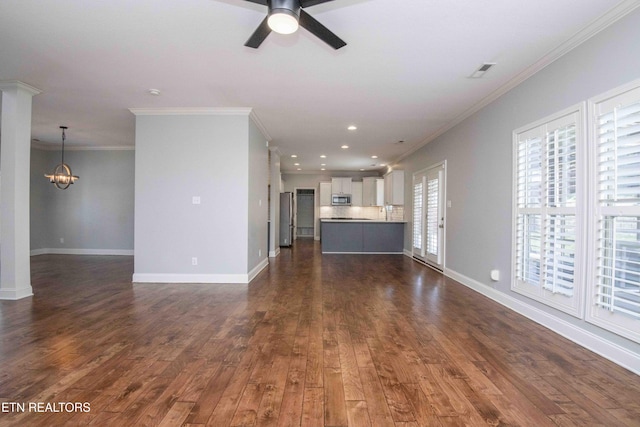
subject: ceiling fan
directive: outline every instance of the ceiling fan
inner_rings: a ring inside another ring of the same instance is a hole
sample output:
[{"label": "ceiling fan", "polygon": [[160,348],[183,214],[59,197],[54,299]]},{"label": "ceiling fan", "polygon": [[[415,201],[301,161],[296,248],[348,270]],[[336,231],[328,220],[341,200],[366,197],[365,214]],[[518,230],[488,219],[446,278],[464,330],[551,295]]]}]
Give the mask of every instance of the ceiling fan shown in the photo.
[{"label": "ceiling fan", "polygon": [[346,45],[346,43],[323,25],[303,10],[305,8],[334,0],[244,0],[254,3],[264,5],[268,7],[268,14],[262,22],[247,41],[244,46],[254,48],[258,48],[268,35],[273,31],[283,34],[290,34],[296,31],[299,25],[306,29],[320,39],[332,47],[337,50]]}]

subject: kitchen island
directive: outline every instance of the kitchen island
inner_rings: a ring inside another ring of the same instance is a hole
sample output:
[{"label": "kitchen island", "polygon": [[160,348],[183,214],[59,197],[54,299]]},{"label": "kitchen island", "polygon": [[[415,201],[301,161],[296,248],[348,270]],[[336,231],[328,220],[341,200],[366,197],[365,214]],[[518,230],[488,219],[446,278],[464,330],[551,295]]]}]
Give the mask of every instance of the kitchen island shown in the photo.
[{"label": "kitchen island", "polygon": [[403,254],[405,221],[393,221],[358,219],[321,219],[321,243],[322,253],[338,253]]}]

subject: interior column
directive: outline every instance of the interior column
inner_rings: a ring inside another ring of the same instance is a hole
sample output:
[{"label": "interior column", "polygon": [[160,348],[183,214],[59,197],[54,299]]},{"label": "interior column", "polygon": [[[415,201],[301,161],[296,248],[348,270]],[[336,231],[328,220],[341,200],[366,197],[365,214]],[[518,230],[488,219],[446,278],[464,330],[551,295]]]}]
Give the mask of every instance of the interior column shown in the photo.
[{"label": "interior column", "polygon": [[30,274],[30,165],[31,131],[32,97],[41,92],[37,89],[18,81],[0,82],[0,91],[2,91],[2,110],[0,128],[1,135],[0,150],[0,299],[15,300],[33,295]]}]

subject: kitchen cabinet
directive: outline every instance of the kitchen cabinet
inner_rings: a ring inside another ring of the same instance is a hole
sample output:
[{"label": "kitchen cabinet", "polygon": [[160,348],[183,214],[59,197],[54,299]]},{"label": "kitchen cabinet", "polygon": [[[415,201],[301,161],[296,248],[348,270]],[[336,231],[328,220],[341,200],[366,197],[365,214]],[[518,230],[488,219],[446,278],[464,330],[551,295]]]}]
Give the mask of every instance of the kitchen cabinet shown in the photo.
[{"label": "kitchen cabinet", "polygon": [[352,182],[351,178],[332,178],[331,185],[332,183],[332,194],[345,194],[349,195],[352,194]]},{"label": "kitchen cabinet", "polygon": [[403,254],[405,222],[391,222],[367,220],[335,220],[321,219],[321,253],[376,253],[380,254],[391,253]]},{"label": "kitchen cabinet", "polygon": [[385,175],[384,178],[385,195],[384,197],[385,205],[404,205],[404,171],[398,170],[394,170]]},{"label": "kitchen cabinet", "polygon": [[365,177],[363,179],[362,202],[362,206],[384,206],[384,179],[375,177]]},{"label": "kitchen cabinet", "polygon": [[332,206],[332,198],[331,200],[332,192],[332,182],[320,182],[319,186],[320,200],[320,206]]},{"label": "kitchen cabinet", "polygon": [[358,206],[356,207],[364,206],[363,203],[363,183],[361,182],[352,182],[351,185],[352,194],[351,201],[351,206]]}]

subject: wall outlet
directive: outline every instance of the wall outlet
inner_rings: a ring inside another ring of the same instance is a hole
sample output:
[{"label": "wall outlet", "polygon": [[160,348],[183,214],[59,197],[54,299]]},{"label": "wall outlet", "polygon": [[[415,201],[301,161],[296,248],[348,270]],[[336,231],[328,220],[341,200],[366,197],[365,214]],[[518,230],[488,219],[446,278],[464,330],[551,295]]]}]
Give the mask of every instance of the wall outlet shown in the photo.
[{"label": "wall outlet", "polygon": [[192,204],[197,205],[201,204],[201,200],[200,196],[193,196],[192,199]]},{"label": "wall outlet", "polygon": [[261,257],[261,249],[259,249],[259,257]]},{"label": "wall outlet", "polygon": [[193,266],[198,265],[198,258],[196,257],[192,257],[192,259],[191,263]]},{"label": "wall outlet", "polygon": [[64,244],[64,239],[62,236],[60,239],[60,243],[63,244]]}]

